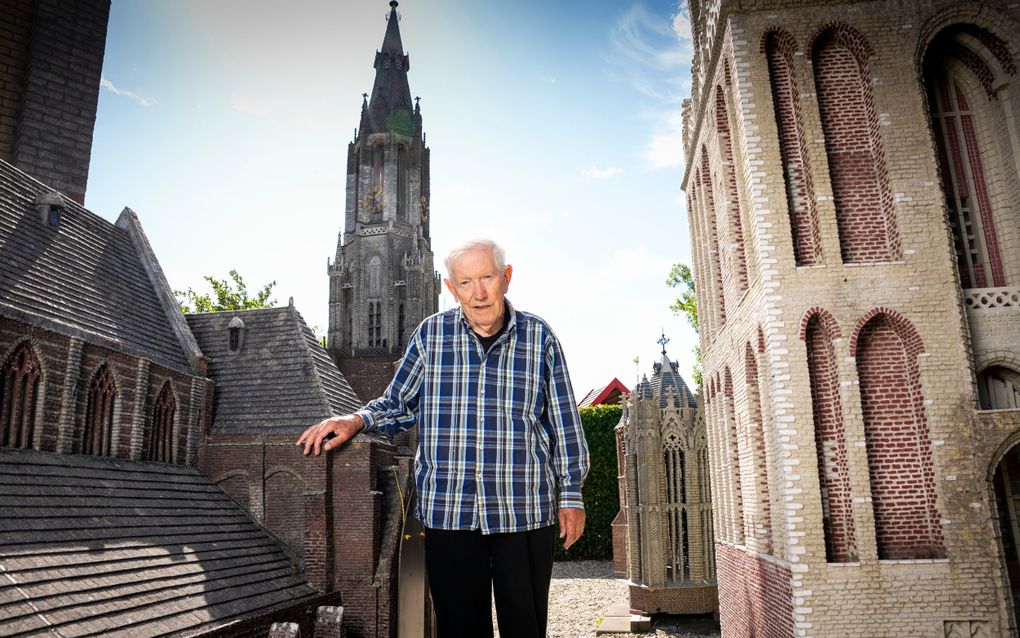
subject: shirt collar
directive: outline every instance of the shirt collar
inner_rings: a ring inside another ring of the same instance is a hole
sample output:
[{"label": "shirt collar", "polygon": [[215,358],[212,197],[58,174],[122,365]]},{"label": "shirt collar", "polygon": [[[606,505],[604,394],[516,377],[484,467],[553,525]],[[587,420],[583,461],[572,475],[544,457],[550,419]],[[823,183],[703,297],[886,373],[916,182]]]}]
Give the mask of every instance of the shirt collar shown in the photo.
[{"label": "shirt collar", "polygon": [[[513,307],[508,298],[504,296],[503,301],[505,305],[506,317],[506,329],[502,332],[509,333],[516,325],[516,312]],[[462,305],[457,305],[457,315],[460,322],[468,331],[473,330],[464,316]]]}]

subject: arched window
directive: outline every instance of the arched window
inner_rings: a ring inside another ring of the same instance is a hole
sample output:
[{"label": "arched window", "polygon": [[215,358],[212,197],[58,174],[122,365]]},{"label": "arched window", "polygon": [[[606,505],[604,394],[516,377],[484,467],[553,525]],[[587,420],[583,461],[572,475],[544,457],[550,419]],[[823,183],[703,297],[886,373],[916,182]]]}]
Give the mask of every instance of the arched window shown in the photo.
[{"label": "arched window", "polygon": [[745,348],[745,374],[750,446],[755,470],[757,507],[752,516],[752,526],[755,537],[760,544],[760,551],[767,554],[772,554],[771,506],[769,488],[769,474],[766,455],[763,418],[759,386],[757,358],[750,342],[747,342]]},{"label": "arched window", "polygon": [[916,332],[903,317],[877,309],[864,318],[851,345],[857,364],[879,559],[909,559],[942,558],[945,552],[935,488],[933,454],[928,424],[924,410],[917,356],[924,349]]},{"label": "arched window", "polygon": [[149,449],[148,459],[153,461],[173,463],[173,427],[176,408],[176,401],[170,383],[166,382],[163,386],[154,404],[152,416],[152,434]]},{"label": "arched window", "polygon": [[1009,368],[998,366],[992,366],[983,370],[978,376],[979,404],[981,409],[1020,409],[1020,373]]},{"label": "arched window", "polygon": [[82,453],[94,455],[111,455],[112,441],[114,410],[116,398],[116,386],[114,378],[108,366],[103,365],[94,376],[90,384],[85,416],[85,424],[82,440]]},{"label": "arched window", "polygon": [[33,438],[41,376],[41,365],[30,343],[26,341],[19,346],[4,366],[0,378],[0,447],[31,448],[34,442]]},{"label": "arched window", "polygon": [[845,263],[861,263],[889,261],[899,257],[900,251],[877,116],[871,86],[869,66],[870,48],[860,35],[845,25],[837,25],[824,30],[814,41],[811,48],[815,83],[828,163],[842,257]]},{"label": "arched window", "polygon": [[[1003,287],[1007,285],[996,220],[996,208],[1011,208],[1017,193],[1016,175],[987,133],[993,130],[997,136],[1008,131],[1006,118],[1016,118],[1014,114],[1004,112],[1004,105],[995,99],[994,85],[1001,83],[995,80],[1016,72],[1004,44],[998,38],[972,25],[959,25],[946,29],[934,38],[926,51],[923,68],[932,131],[936,144],[943,193],[963,288]],[[989,184],[989,171],[1001,173],[998,197]],[[996,160],[1004,170],[996,171]],[[979,135],[983,126],[986,135]]]},{"label": "arched window", "polygon": [[802,335],[806,345],[821,500],[826,559],[830,562],[849,562],[858,560],[845,430],[842,412],[837,361],[833,340],[840,335],[838,326],[829,314],[819,310],[808,319]]},{"label": "arched window", "polygon": [[384,187],[384,147],[381,143],[372,148],[372,173],[371,188],[383,193]]},{"label": "arched window", "polygon": [[398,148],[397,175],[397,190],[396,194],[397,202],[397,212],[398,218],[402,221],[407,221],[408,199],[408,180],[409,168],[407,147],[401,144]]},{"label": "arched window", "polygon": [[794,64],[796,45],[791,36],[781,31],[770,31],[763,39],[762,48],[767,60],[787,202],[795,261],[796,265],[812,265],[821,262],[820,233],[818,226],[815,199],[803,129],[798,87]]},{"label": "arched window", "polygon": [[711,171],[706,147],[702,145],[701,152],[701,172],[700,170],[703,214],[708,223],[707,228],[709,239],[709,249],[711,258],[713,299],[716,303],[715,317],[717,326],[721,329],[726,320],[726,307],[719,250],[720,246],[715,201],[713,190],[713,177]]},{"label": "arched window", "polygon": [[368,331],[368,346],[374,348],[383,346],[382,332],[381,327],[381,303],[377,301],[369,301]]},{"label": "arched window", "polygon": [[733,497],[733,527],[735,531],[733,539],[737,544],[743,545],[745,541],[745,515],[742,484],[742,475],[739,448],[739,440],[736,420],[734,412],[734,401],[732,375],[728,366],[724,370],[723,384],[724,412],[727,433],[726,452]]},{"label": "arched window", "polygon": [[729,225],[729,238],[730,248],[726,251],[732,255],[730,269],[735,268],[738,279],[737,288],[741,294],[747,289],[748,281],[747,261],[745,250],[745,240],[734,161],[733,142],[730,132],[728,109],[722,85],[716,87],[715,95],[716,117],[716,124],[723,174],[727,211],[726,217]]},{"label": "arched window", "polygon": [[370,295],[375,296],[379,296],[382,291],[382,273],[381,260],[379,256],[372,256],[367,266],[368,286]]}]

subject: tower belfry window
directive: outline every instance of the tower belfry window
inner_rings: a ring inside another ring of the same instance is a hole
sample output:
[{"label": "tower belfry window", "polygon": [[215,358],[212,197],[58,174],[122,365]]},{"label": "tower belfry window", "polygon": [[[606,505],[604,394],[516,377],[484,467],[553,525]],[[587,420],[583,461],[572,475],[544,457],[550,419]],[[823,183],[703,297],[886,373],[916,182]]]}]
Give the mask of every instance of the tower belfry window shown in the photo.
[{"label": "tower belfry window", "polygon": [[240,351],[243,345],[244,339],[245,326],[243,322],[239,317],[235,316],[231,320],[228,325],[228,348],[230,353],[236,353]]},{"label": "tower belfry window", "polygon": [[407,215],[408,203],[408,154],[406,146],[400,145],[398,149],[397,174],[397,188],[396,195],[398,219],[402,221],[408,221]]}]

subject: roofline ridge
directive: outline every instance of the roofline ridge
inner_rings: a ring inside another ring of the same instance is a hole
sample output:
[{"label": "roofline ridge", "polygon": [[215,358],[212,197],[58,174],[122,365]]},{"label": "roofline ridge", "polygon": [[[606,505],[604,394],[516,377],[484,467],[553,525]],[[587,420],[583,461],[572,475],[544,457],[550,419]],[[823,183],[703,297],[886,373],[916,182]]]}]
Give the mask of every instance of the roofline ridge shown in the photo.
[{"label": "roofline ridge", "polygon": [[[311,365],[313,381],[316,390],[323,403],[325,409],[325,413],[329,416],[333,416],[333,407],[330,403],[328,395],[323,385],[323,381],[310,344],[305,333],[306,328],[311,333],[314,339],[314,333],[304,320],[302,316],[295,306],[289,305],[285,308],[290,310],[291,317],[298,329],[302,348]],[[332,358],[329,359],[332,364]]]},{"label": "roofline ridge", "polygon": [[166,278],[136,214],[131,208],[125,207],[119,215],[115,226],[126,231],[148,277],[166,317],[170,321],[171,328],[194,371],[204,377],[208,370],[208,360],[202,352],[186,320],[175,295]]}]

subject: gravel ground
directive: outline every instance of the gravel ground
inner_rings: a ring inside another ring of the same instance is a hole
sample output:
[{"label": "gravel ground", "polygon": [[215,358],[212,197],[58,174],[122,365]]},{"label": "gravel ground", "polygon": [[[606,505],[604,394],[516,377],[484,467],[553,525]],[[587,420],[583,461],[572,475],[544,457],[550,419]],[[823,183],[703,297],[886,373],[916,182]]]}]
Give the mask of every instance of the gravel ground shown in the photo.
[{"label": "gravel ground", "polygon": [[[628,592],[626,581],[612,578],[612,562],[592,561],[558,562],[554,564],[549,603],[548,638],[594,638],[597,624],[612,604],[627,600]],[[718,631],[691,633],[678,628],[678,619],[668,617],[657,620],[653,631],[643,634],[604,634],[619,638],[639,637],[646,638],[719,638]]]}]

